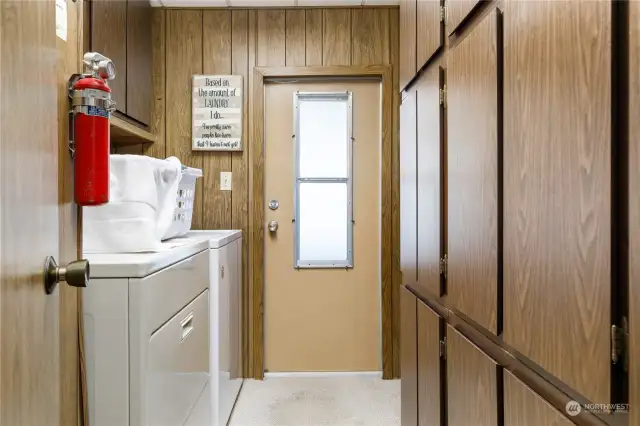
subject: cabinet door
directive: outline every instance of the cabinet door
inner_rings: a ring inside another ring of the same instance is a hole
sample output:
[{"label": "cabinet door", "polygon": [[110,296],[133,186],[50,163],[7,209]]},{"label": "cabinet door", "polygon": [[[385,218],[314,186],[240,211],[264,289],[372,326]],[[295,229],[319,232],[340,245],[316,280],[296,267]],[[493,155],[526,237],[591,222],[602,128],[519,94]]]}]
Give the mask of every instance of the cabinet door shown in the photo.
[{"label": "cabinet door", "polygon": [[480,4],[480,0],[446,0],[447,16],[447,32],[450,34],[454,32],[471,12],[473,11],[476,6]]},{"label": "cabinet door", "polygon": [[630,269],[629,274],[630,292],[629,296],[630,344],[630,370],[629,375],[630,383],[629,387],[630,419],[629,424],[640,425],[640,285],[640,196],[640,141],[640,88],[640,2],[629,2],[630,16],[629,20],[630,30],[629,40],[630,46],[629,58],[630,74],[630,108],[629,115],[630,119],[629,142],[629,203],[629,261]]},{"label": "cabinet door", "polygon": [[594,403],[608,402],[610,395],[611,253],[611,201],[612,197],[611,178],[611,39],[612,1],[566,2],[541,0],[508,2],[504,17],[504,341]]},{"label": "cabinet door", "polygon": [[424,289],[436,296],[440,296],[440,281],[439,262],[441,255],[441,147],[440,98],[440,67],[431,67],[421,76],[416,85],[417,97],[417,127],[418,189],[418,253],[417,257],[418,267],[418,286],[420,290]]},{"label": "cabinet door", "polygon": [[114,62],[116,70],[116,78],[109,82],[112,100],[116,101],[116,109],[125,114],[127,110],[126,99],[127,75],[127,0],[91,0],[91,42],[92,50],[100,53],[109,58]]},{"label": "cabinet door", "polygon": [[504,377],[504,401],[505,425],[514,426],[570,426],[574,424],[552,406],[509,372],[505,370]]},{"label": "cabinet door", "polygon": [[401,297],[400,301],[401,341],[400,353],[401,371],[401,422],[402,426],[417,426],[418,406],[418,390],[417,386],[418,382],[417,359],[417,298],[408,290],[403,286],[400,293]]},{"label": "cabinet door", "polygon": [[499,126],[498,105],[498,52],[499,12],[496,10],[485,17],[461,43],[448,53],[447,92],[448,220],[447,226],[448,262],[447,293],[455,308],[491,332],[497,333],[498,279],[498,233],[500,208],[498,204],[499,154],[498,130]]},{"label": "cabinet door", "polygon": [[440,339],[440,317],[422,302],[418,300],[417,315],[417,326],[418,338],[417,342],[418,384],[418,426],[441,426],[440,406],[441,402]]},{"label": "cabinet door", "polygon": [[497,400],[497,368],[495,362],[482,352],[463,336],[451,327],[447,325],[447,392],[448,414],[448,426],[497,426],[498,405]]},{"label": "cabinet door", "polygon": [[127,7],[127,71],[126,75],[127,83],[126,112],[128,116],[146,125],[150,124],[151,116],[152,90],[152,60],[151,27],[152,11],[149,2],[145,0],[128,0]]},{"label": "cabinet door", "polygon": [[444,36],[443,25],[441,18],[441,11],[440,0],[417,0],[416,17],[416,33],[417,37],[416,54],[417,55],[416,72],[439,50],[443,43]]},{"label": "cabinet door", "polygon": [[416,22],[417,0],[400,0],[400,59],[399,72],[400,90],[403,90],[416,73]]},{"label": "cabinet door", "polygon": [[417,281],[417,204],[417,176],[416,137],[416,90],[410,90],[400,106],[400,177],[401,183],[400,192],[401,250],[400,257],[403,285],[414,285]]}]

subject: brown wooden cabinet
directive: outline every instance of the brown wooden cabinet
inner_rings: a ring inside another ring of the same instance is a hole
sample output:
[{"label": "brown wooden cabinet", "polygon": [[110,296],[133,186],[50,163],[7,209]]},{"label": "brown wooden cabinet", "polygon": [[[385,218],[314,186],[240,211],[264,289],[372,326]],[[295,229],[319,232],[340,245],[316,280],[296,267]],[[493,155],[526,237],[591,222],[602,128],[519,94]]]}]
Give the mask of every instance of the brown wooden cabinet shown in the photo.
[{"label": "brown wooden cabinet", "polygon": [[500,207],[498,203],[499,156],[498,65],[498,39],[500,13],[496,10],[485,17],[461,43],[449,52],[447,74],[447,123],[448,223],[448,260],[447,293],[453,306],[465,315],[493,333],[497,333],[498,311],[498,235]]},{"label": "brown wooden cabinet", "polygon": [[497,367],[494,361],[476,347],[468,340],[452,327],[447,326],[446,340],[447,344],[446,354],[447,360],[447,400],[448,426],[497,426],[498,422],[497,379]]},{"label": "brown wooden cabinet", "polygon": [[418,335],[417,342],[418,386],[418,426],[441,426],[441,377],[440,362],[441,358],[440,349],[440,317],[423,302],[417,301],[417,331]]},{"label": "brown wooden cabinet", "polygon": [[112,98],[116,103],[116,110],[144,127],[148,126],[151,121],[152,87],[151,7],[147,0],[91,0],[91,50],[99,52],[112,59],[116,67],[116,78],[109,83],[112,91]]},{"label": "brown wooden cabinet", "polygon": [[416,123],[416,90],[409,90],[400,107],[400,145],[400,171],[401,189],[400,193],[401,229],[400,263],[403,283],[405,285],[414,285],[417,281],[417,235],[416,231],[417,221],[417,192]]},{"label": "brown wooden cabinet", "polygon": [[417,0],[400,0],[400,47],[399,81],[400,85],[399,90],[403,90],[416,74],[416,30],[417,32],[416,23]]},{"label": "brown wooden cabinet", "polygon": [[574,424],[566,417],[560,413],[552,406],[508,371],[507,370],[504,374],[504,424],[511,426],[570,426]]},{"label": "brown wooden cabinet", "polygon": [[481,2],[481,0],[450,0],[446,2],[447,18],[447,33],[452,34],[467,17]]},{"label": "brown wooden cabinet", "polygon": [[442,47],[444,40],[443,20],[441,18],[441,9],[440,0],[418,0],[416,10],[416,71],[423,67],[426,62]]},{"label": "brown wooden cabinet", "polygon": [[403,286],[400,292],[400,335],[401,339],[400,343],[401,383],[401,422],[402,426],[418,426],[418,380],[417,357],[417,298],[407,288]]}]

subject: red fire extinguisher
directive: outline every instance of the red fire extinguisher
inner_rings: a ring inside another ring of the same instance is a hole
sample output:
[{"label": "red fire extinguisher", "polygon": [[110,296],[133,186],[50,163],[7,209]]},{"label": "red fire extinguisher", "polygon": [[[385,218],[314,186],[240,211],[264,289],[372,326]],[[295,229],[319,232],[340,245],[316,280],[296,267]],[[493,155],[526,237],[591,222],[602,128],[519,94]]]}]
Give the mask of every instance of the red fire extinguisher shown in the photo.
[{"label": "red fire extinguisher", "polygon": [[109,200],[110,113],[114,110],[115,104],[111,99],[111,91],[106,81],[115,78],[115,66],[111,60],[98,53],[92,52],[84,55],[84,64],[89,72],[73,76],[70,85],[72,131],[71,146],[75,169],[74,188],[74,196],[76,204],[83,206],[93,206],[106,204]]}]

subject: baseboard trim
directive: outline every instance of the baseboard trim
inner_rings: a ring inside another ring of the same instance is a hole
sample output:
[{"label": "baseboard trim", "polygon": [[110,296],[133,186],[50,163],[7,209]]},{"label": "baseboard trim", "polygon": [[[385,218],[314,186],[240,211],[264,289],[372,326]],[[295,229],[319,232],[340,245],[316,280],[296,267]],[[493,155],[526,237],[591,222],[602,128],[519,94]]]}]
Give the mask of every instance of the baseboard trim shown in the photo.
[{"label": "baseboard trim", "polygon": [[264,379],[283,378],[318,378],[341,377],[382,377],[382,371],[357,371],[353,372],[265,372]]}]

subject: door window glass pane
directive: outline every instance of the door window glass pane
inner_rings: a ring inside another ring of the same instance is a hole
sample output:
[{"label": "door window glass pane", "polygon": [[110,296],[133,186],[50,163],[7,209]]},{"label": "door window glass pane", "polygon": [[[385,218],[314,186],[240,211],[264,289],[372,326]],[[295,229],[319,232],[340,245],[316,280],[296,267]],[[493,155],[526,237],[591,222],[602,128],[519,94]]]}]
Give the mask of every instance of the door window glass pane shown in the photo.
[{"label": "door window glass pane", "polygon": [[299,188],[299,264],[329,261],[340,261],[343,265],[348,259],[348,192],[347,183],[317,183],[301,182]]},{"label": "door window glass pane", "polygon": [[306,99],[302,97],[299,102],[299,136],[298,140],[299,148],[299,177],[305,178],[322,177],[335,177],[346,178],[348,174],[348,143],[350,138],[348,126],[348,106],[347,99]]}]

